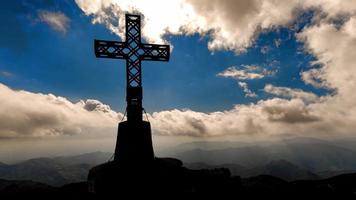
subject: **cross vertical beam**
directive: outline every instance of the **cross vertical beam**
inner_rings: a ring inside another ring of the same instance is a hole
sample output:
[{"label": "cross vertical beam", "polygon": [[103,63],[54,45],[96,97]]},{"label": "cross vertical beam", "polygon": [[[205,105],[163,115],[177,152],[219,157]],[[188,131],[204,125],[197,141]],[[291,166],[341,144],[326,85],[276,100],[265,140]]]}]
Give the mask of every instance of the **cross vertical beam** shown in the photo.
[{"label": "cross vertical beam", "polygon": [[146,44],[141,42],[141,20],[139,15],[125,14],[126,26],[125,31],[126,40],[123,42],[95,40],[94,47],[96,57],[101,58],[124,59],[126,60],[126,83],[127,119],[128,121],[137,122],[142,121],[142,78],[141,61],[147,60],[148,61],[169,61],[170,53],[170,49],[169,45]]}]

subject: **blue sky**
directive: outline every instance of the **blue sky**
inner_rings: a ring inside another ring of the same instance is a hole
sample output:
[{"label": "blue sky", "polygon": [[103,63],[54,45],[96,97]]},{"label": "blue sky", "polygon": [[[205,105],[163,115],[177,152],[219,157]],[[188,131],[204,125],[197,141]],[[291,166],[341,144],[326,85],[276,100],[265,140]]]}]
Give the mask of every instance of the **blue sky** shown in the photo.
[{"label": "blue sky", "polygon": [[[110,32],[103,24],[91,24],[92,18],[84,14],[73,1],[26,1],[5,1],[0,9],[2,18],[7,18],[0,31],[0,70],[9,74],[0,76],[0,82],[13,88],[35,92],[50,93],[76,101],[83,99],[97,99],[109,105],[115,110],[120,111],[124,110],[125,104],[125,67],[124,60],[96,59],[93,52],[93,39],[120,40],[118,36]],[[303,51],[303,43],[297,41],[295,37],[295,31],[288,28],[280,28],[263,32],[258,36],[255,42],[245,53],[237,54],[233,51],[223,50],[210,51],[207,47],[209,36],[201,36],[197,34],[186,36],[166,35],[167,40],[174,46],[170,62],[143,62],[144,107],[150,112],[179,108],[189,108],[193,110],[206,112],[231,109],[234,104],[247,104],[272,97],[263,91],[265,84],[294,88],[298,88],[318,94],[325,94],[327,90],[317,89],[304,83],[300,78],[300,73],[308,69],[313,56]],[[262,79],[246,81],[250,90],[256,93],[258,97],[247,97],[234,79],[217,76],[217,74],[232,66],[242,69],[244,65],[256,65],[276,72]],[[61,12],[70,19],[66,33],[57,31],[44,21],[39,20],[40,11]],[[312,14],[307,13],[295,24],[297,30],[302,29]],[[276,46],[276,41],[280,41],[280,46]],[[264,47],[267,52],[261,52]]]}]

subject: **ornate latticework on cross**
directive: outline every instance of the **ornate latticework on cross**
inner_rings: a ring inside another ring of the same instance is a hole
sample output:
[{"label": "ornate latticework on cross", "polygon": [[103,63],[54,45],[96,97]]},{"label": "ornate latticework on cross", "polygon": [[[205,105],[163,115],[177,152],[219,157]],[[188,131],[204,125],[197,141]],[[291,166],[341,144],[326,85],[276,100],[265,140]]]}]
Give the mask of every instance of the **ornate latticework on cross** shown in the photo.
[{"label": "ornate latticework on cross", "polygon": [[169,45],[165,45],[147,44],[141,43],[141,20],[139,15],[132,15],[126,14],[126,41],[122,42],[98,40],[95,40],[95,56],[101,58],[126,59],[126,68],[127,94],[126,98],[127,102],[127,115],[128,121],[142,121],[142,78],[141,61],[145,60],[150,61],[169,61],[170,49]]}]

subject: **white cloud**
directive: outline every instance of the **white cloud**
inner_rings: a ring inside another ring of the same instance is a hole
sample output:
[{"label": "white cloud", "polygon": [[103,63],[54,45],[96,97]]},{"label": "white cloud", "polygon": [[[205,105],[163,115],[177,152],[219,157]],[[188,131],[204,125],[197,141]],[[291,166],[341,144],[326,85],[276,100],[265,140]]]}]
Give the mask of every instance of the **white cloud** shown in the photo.
[{"label": "white cloud", "polygon": [[294,89],[286,87],[277,87],[270,84],[266,84],[268,85],[265,85],[264,90],[265,92],[278,96],[293,99],[300,99],[304,101],[306,103],[313,103],[318,101],[319,99],[319,97],[313,93],[309,92],[306,92],[300,89]]},{"label": "white cloud", "polygon": [[[325,8],[323,15],[324,19],[319,18],[316,23],[310,25],[298,34],[298,38],[305,43],[306,49],[316,57],[314,64],[317,64],[317,68],[313,68],[307,71],[312,77],[303,77],[305,81],[314,79],[312,83],[324,87],[332,88],[336,91],[330,95],[318,97],[314,94],[297,89],[267,85],[265,91],[288,99],[273,98],[266,100],[262,100],[255,104],[245,105],[236,105],[233,109],[220,112],[207,113],[195,112],[190,110],[182,111],[176,110],[153,113],[153,117],[159,122],[153,120],[160,133],[164,135],[176,135],[173,133],[180,133],[184,135],[200,136],[235,135],[243,135],[267,137],[273,135],[281,135],[285,134],[315,136],[337,136],[354,135],[356,128],[356,94],[354,90],[356,86],[356,51],[356,14],[352,5],[348,12],[345,6],[339,6],[351,16],[345,18],[343,24],[335,24],[335,20],[330,20],[339,8],[330,8],[330,14]],[[192,118],[198,122],[200,129],[195,129],[186,123],[178,124]],[[241,77],[234,74],[234,70],[230,69],[224,74],[230,77]],[[188,127],[189,132],[184,132],[184,127]],[[331,1],[325,1],[325,4],[331,4]]]},{"label": "white cloud", "polygon": [[52,12],[44,10],[39,12],[39,17],[40,21],[47,23],[50,27],[56,31],[64,33],[66,33],[69,28],[69,24],[70,20],[64,13],[60,12]]},{"label": "white cloud", "polygon": [[275,71],[265,69],[259,66],[255,65],[241,65],[241,69],[238,69],[234,66],[228,68],[222,72],[218,73],[217,76],[229,78],[232,78],[238,81],[238,84],[245,94],[246,97],[257,97],[258,95],[254,92],[250,90],[247,83],[240,80],[250,80],[261,79],[265,77],[266,76],[270,76],[275,74]]},{"label": "white cloud", "polygon": [[96,100],[94,105],[92,100],[82,101],[77,103],[73,103],[62,97],[58,97],[51,94],[47,94],[33,93],[25,91],[18,91],[10,89],[4,85],[0,84],[0,101],[2,102],[0,108],[0,138],[42,137],[51,136],[87,134],[96,133],[97,134],[103,132],[108,129],[115,127],[118,120],[122,115],[111,111],[109,107],[97,101]]},{"label": "white cloud", "polygon": [[298,35],[301,40],[305,42],[307,50],[318,58],[313,64],[319,64],[321,67],[304,72],[302,76],[304,80],[311,83],[316,82],[323,86],[336,89],[339,96],[350,98],[356,94],[353,92],[356,84],[356,79],[355,75],[356,71],[355,65],[356,61],[356,53],[354,50],[356,47],[356,15],[350,18],[338,29],[335,24],[325,21],[315,26],[311,26],[300,33]]},{"label": "white cloud", "polygon": [[243,82],[239,81],[238,84],[240,87],[241,88],[242,88],[244,92],[246,97],[257,97],[256,93],[252,92],[248,87],[247,83],[245,82]]},{"label": "white cloud", "polygon": [[154,0],[150,1],[144,0],[76,0],[76,2],[86,15],[93,16],[93,22],[105,24],[111,31],[124,38],[124,13],[129,12],[142,13],[144,16],[143,36],[150,42],[163,42],[165,34],[187,35],[197,33],[203,35],[210,34],[211,39],[208,45],[209,49],[214,50],[224,49],[239,52],[244,51],[253,44],[256,37],[261,31],[270,30],[280,26],[284,26],[289,25],[293,22],[300,11],[308,9],[318,9],[329,17],[333,17],[343,14],[345,15],[354,14],[356,10],[356,3],[352,0],[347,1],[337,0],[288,0],[284,1],[268,0],[168,0]]},{"label": "white cloud", "polygon": [[282,42],[282,40],[280,39],[275,39],[274,42],[274,46],[278,48],[281,46]]},{"label": "white cloud", "polygon": [[309,84],[317,88],[330,88],[330,86],[324,78],[323,73],[323,72],[321,69],[313,68],[306,71],[303,71],[301,74],[301,79],[307,84]]},{"label": "white cloud", "polygon": [[[268,137],[272,135],[276,135],[288,133],[305,134],[304,128],[315,123],[322,121],[304,102],[298,99],[288,100],[275,98],[249,105],[236,105],[233,109],[220,112],[205,113],[188,110],[176,110],[157,112],[153,113],[151,121],[156,134],[165,135],[177,135],[199,137],[224,136],[230,135],[235,136],[252,136]],[[311,134],[320,134],[319,130],[318,132],[310,133]]]},{"label": "white cloud", "polygon": [[[66,135],[88,137],[106,138],[116,132],[117,122],[123,117],[121,113],[118,113],[112,110],[107,106],[96,100],[89,100],[73,103],[62,97],[58,97],[51,94],[31,93],[32,92],[12,90],[4,85],[0,84],[0,116],[2,120],[0,122],[0,139],[9,138],[58,137]],[[261,101],[256,104],[246,105],[236,105],[233,109],[220,112],[205,113],[188,110],[175,110],[155,112],[149,116],[153,129],[154,135],[163,135],[205,137],[231,135],[235,136],[246,135],[253,135],[261,133],[268,135],[284,132],[290,128],[287,124],[294,124],[318,121],[319,119],[303,101],[297,99],[287,100],[275,98],[270,100]]]},{"label": "white cloud", "polygon": [[259,79],[264,78],[265,75],[263,73],[259,72],[255,72],[256,70],[259,71],[260,67],[256,66],[251,66],[245,65],[243,69],[238,69],[234,66],[228,68],[222,72],[217,74],[218,76],[236,79],[237,80],[248,80]]},{"label": "white cloud", "polygon": [[210,33],[211,39],[208,46],[210,50],[221,49],[229,49],[238,52],[243,51],[252,44],[257,32],[260,30],[269,29],[290,23],[294,17],[293,11],[298,8],[300,4],[298,0],[287,1],[261,0],[175,0],[168,1],[164,0],[156,0],[152,1],[140,0],[133,1],[127,0],[75,0],[79,7],[83,10],[85,14],[93,16],[93,22],[105,24],[111,31],[123,38],[124,34],[124,21],[123,14],[126,12],[141,12],[144,16],[143,36],[150,42],[164,42],[163,36],[168,33],[177,35],[198,33],[202,35]]}]

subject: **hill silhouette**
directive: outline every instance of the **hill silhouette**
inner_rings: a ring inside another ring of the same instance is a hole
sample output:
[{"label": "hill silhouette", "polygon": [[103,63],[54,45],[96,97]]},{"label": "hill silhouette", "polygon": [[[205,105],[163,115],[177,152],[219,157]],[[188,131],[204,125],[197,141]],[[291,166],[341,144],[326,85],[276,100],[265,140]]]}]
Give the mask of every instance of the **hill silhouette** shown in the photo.
[{"label": "hill silhouette", "polygon": [[54,186],[59,186],[70,183],[75,182],[79,180],[85,180],[87,176],[88,171],[91,167],[91,165],[86,164],[68,165],[64,165],[56,162],[51,159],[43,158],[39,159],[32,159],[18,164],[12,165],[0,166],[0,177],[4,179],[17,180],[31,180],[40,182],[48,184]]},{"label": "hill silhouette", "polygon": [[[131,193],[153,195],[157,197],[161,196],[188,197],[212,197],[217,196],[221,197],[229,195],[238,198],[264,198],[268,197],[285,199],[316,198],[334,199],[339,198],[347,199],[354,198],[356,178],[354,160],[356,158],[354,150],[324,141],[301,138],[287,141],[283,144],[259,146],[245,143],[237,143],[241,146],[236,147],[232,141],[226,149],[221,142],[202,142],[179,145],[178,155],[182,157],[182,161],[170,158],[164,158],[156,159],[155,164],[150,167],[139,163],[132,169],[124,170],[127,185]],[[89,169],[101,163],[106,163],[113,153],[97,152],[79,155],[54,157],[50,158],[36,158],[13,164],[0,163],[0,199],[40,197],[60,199],[76,197],[80,199],[98,199],[97,195],[88,192],[89,186],[87,182]],[[318,163],[314,161],[324,160]],[[118,184],[113,181],[112,185]]]},{"label": "hill silhouette", "polygon": [[[352,173],[356,172],[356,152],[352,149],[342,147],[343,142],[338,141],[336,145],[330,142],[311,138],[295,138],[282,143],[259,146],[253,144],[237,142],[228,142],[226,147],[223,142],[198,142],[182,144],[171,148],[177,152],[175,157],[180,158],[184,163],[184,167],[191,169],[203,169],[226,168],[230,170],[232,176],[239,176],[243,178],[265,174],[273,176],[289,181],[304,179],[321,179],[347,173]],[[0,163],[0,178],[11,180],[30,180],[40,182],[56,187],[75,182],[82,182],[87,180],[89,169],[99,164],[107,162],[112,155],[110,152],[94,152],[79,155],[54,157],[50,158],[38,158],[27,160],[13,164]],[[344,145],[350,147],[352,141],[347,141],[348,145]]]},{"label": "hill silhouette", "polygon": [[[219,197],[219,199],[244,198],[254,199],[259,198],[290,199],[308,199],[312,198],[323,199],[354,199],[356,188],[356,174],[345,174],[322,180],[302,180],[289,182],[273,176],[267,175],[263,175],[247,178],[241,178],[234,176],[228,177],[215,174],[206,170],[192,171],[183,169],[182,174],[176,174],[183,175],[180,182],[174,182],[178,179],[169,179],[172,177],[166,177],[164,182],[159,182],[163,180],[151,180],[150,189],[155,188],[149,192],[144,191],[139,187],[132,188],[134,192],[132,196],[142,196],[143,193],[147,199],[149,197],[164,198],[171,197],[171,199],[178,199],[190,197],[198,197],[210,198]],[[30,181],[11,181],[0,179],[0,199],[21,199],[25,198],[44,199],[102,199],[102,197],[88,192],[87,188],[88,184],[83,182],[68,184],[61,187],[53,187],[41,183]],[[190,188],[190,190],[185,189]]]}]

